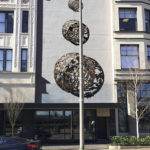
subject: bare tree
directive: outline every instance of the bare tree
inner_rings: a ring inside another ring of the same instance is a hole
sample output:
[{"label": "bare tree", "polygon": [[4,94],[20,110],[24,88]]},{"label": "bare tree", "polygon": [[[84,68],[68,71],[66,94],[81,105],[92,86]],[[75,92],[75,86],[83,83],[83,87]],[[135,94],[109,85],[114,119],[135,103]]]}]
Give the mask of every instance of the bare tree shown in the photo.
[{"label": "bare tree", "polygon": [[147,80],[145,75],[146,73],[136,68],[132,68],[132,70],[130,67],[129,72],[129,76],[128,87],[131,94],[130,95],[131,100],[130,103],[132,102],[133,106],[131,109],[131,112],[132,110],[134,114],[135,113],[136,124],[136,128],[137,138],[139,138],[139,122],[149,110],[150,106],[150,101],[149,103],[148,95],[150,95],[150,89],[146,91],[148,93],[144,93],[144,95],[140,92],[144,90],[144,85],[148,84],[149,82],[150,84],[150,81]]},{"label": "bare tree", "polygon": [[22,92],[20,90],[16,89],[12,90],[14,89],[11,89],[9,94],[6,96],[5,97],[5,102],[4,106],[7,112],[10,124],[11,124],[12,131],[10,132],[12,132],[12,136],[14,136],[14,128],[19,115],[22,110],[24,106],[24,96]]}]

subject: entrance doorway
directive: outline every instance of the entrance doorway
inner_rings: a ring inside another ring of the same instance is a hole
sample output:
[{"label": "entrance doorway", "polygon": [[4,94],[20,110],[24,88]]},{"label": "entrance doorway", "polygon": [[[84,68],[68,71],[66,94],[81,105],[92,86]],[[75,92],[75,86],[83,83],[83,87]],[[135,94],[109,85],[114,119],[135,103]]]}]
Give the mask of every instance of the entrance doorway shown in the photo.
[{"label": "entrance doorway", "polygon": [[97,117],[96,122],[96,137],[97,141],[99,139],[106,139],[107,137],[107,130],[106,117]]}]

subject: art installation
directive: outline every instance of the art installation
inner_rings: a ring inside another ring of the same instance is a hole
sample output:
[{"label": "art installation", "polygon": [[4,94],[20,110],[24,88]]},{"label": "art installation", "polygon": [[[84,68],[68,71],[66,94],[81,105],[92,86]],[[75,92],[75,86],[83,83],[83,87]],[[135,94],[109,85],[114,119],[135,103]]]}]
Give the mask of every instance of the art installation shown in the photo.
[{"label": "art installation", "polygon": [[[79,45],[79,21],[75,20],[70,20],[68,21],[64,24],[62,29],[62,33],[65,39],[76,45]],[[83,34],[83,44],[87,42],[89,38],[89,33],[90,35],[88,27],[84,24],[82,24]]]},{"label": "art installation", "polygon": [[[79,12],[79,0],[69,0],[68,4],[69,8],[76,12]],[[83,9],[83,5],[82,3],[82,7]]]},{"label": "art installation", "polygon": [[[79,96],[79,54],[77,53],[68,53],[61,57],[57,62],[55,66],[54,73],[54,77],[57,84],[60,88],[67,92],[71,93],[76,96]],[[85,56],[83,56],[83,65],[84,83],[84,97],[88,98],[94,96],[101,88],[104,82],[104,73],[100,65],[93,59],[89,57]]]},{"label": "art installation", "polygon": [[[56,62],[54,70],[54,78],[56,82],[57,85],[63,90],[76,96],[79,96],[79,54],[77,53],[68,53],[64,55]],[[89,98],[95,95],[101,88],[104,82],[104,74],[103,70],[97,61],[92,58],[85,56],[83,56],[83,63],[84,89],[84,97]],[[75,20],[69,20],[64,24],[62,29],[62,33],[65,39],[69,41],[75,45],[79,45],[79,21]],[[83,39],[83,44],[87,42],[89,38],[90,33],[88,27],[84,24],[82,24]],[[79,10],[79,0],[69,0],[68,5],[72,10],[78,12]]]},{"label": "art installation", "polygon": [[25,4],[29,2],[29,0],[23,0],[23,4],[24,2]]}]

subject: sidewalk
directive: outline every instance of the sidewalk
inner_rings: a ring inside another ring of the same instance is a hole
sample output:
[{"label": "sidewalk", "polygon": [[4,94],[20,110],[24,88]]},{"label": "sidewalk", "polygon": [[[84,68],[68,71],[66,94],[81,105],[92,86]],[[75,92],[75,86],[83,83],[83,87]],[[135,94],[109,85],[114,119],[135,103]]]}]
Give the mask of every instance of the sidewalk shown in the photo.
[{"label": "sidewalk", "polygon": [[[55,145],[57,146],[44,146],[43,145],[42,150],[79,150],[79,145],[68,145],[70,146],[66,145],[59,146]],[[108,146],[110,145],[106,144],[92,144],[90,145],[85,145],[85,150],[108,150]]]},{"label": "sidewalk", "polygon": [[[72,146],[68,145],[61,145],[63,146],[58,145],[60,146],[56,145],[54,146],[44,146],[43,145],[42,150],[79,150],[79,145],[70,145]],[[85,145],[85,150],[108,150],[109,144],[92,144],[90,145]],[[149,148],[138,148],[140,149],[137,148],[135,149],[122,149],[125,150],[150,150]]]}]

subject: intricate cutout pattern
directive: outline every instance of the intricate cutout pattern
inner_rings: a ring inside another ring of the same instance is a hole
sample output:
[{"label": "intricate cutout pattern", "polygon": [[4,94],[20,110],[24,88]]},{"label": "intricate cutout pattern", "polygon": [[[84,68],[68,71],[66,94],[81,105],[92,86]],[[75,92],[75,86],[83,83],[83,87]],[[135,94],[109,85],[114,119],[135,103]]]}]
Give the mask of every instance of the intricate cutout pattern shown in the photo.
[{"label": "intricate cutout pattern", "polygon": [[[79,12],[79,0],[69,0],[68,4],[69,8],[76,12]],[[83,9],[83,5],[82,3],[82,7]]]},{"label": "intricate cutout pattern", "polygon": [[26,4],[27,2],[28,4],[29,0],[22,0],[22,2]]},{"label": "intricate cutout pattern", "polygon": [[[71,93],[76,96],[79,96],[79,54],[77,53],[68,53],[60,58],[57,62],[55,66],[54,73],[54,77],[57,84],[60,88],[67,92]],[[93,59],[89,57],[85,56],[83,58],[83,66],[84,84],[84,97],[88,97],[87,98],[94,96],[101,88],[104,82],[104,73],[100,65]]]},{"label": "intricate cutout pattern", "polygon": [[[62,33],[65,39],[76,45],[79,45],[79,21],[74,20],[70,20],[68,21],[64,24],[62,29]],[[87,42],[89,38],[89,33],[90,35],[88,27],[84,24],[82,24],[83,40],[83,44]]]}]

